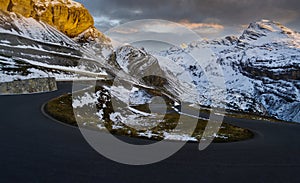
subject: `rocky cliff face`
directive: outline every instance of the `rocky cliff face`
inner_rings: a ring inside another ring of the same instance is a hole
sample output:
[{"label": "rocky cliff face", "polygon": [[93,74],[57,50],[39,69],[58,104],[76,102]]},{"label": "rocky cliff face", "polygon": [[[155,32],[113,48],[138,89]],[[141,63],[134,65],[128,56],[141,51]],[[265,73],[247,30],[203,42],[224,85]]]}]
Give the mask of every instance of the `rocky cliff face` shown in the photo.
[{"label": "rocky cliff face", "polygon": [[8,12],[0,11],[0,82],[11,82],[17,80],[23,80],[35,78],[43,78],[54,77],[59,80],[68,80],[76,78],[87,78],[102,75],[102,66],[97,57],[96,61],[94,55],[89,49],[85,49],[73,40],[53,27],[41,21],[38,21],[32,18],[26,18],[19,14]]},{"label": "rocky cliff face", "polygon": [[[89,12],[82,4],[75,2],[71,0],[2,0],[0,5],[0,9],[6,11],[12,12],[23,15],[25,18],[31,17],[37,20],[42,21],[56,28],[71,38],[75,38],[79,35],[86,40],[90,39],[94,39],[101,38],[101,41],[105,42],[109,41],[105,36],[94,27],[94,22],[93,18]],[[81,35],[85,31],[89,33],[92,28],[94,34]]]},{"label": "rocky cliff face", "polygon": [[[300,34],[276,22],[265,20],[251,23],[240,37],[227,37],[223,39],[211,41],[203,41],[190,44],[184,51],[180,49],[175,48],[162,52],[161,55],[168,58],[184,68],[185,72],[190,73],[190,80],[185,80],[195,84],[200,94],[211,92],[215,96],[220,96],[225,94],[207,90],[207,81],[205,77],[206,73],[213,75],[218,72],[212,68],[205,68],[205,73],[200,66],[194,63],[184,55],[185,52],[189,53],[194,51],[198,52],[209,47],[216,57],[213,62],[220,64],[222,68],[227,90],[226,103],[226,109],[238,110],[263,114],[273,116],[283,120],[289,121],[300,122],[300,56]],[[199,96],[200,104],[206,105],[210,105],[206,97]],[[182,74],[176,70],[172,70],[173,73]]]}]

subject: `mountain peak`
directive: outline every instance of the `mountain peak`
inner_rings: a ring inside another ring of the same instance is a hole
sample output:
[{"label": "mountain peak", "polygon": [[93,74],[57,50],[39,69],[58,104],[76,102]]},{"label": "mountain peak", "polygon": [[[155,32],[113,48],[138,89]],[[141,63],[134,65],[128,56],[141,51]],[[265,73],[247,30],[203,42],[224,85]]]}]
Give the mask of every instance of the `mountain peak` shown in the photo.
[{"label": "mountain peak", "polygon": [[1,3],[0,9],[5,11],[12,12],[19,14],[27,18],[31,17],[37,20],[42,21],[50,25],[56,27],[60,31],[70,37],[74,37],[86,30],[94,25],[94,21],[93,18],[85,7],[79,3],[70,0],[13,0],[2,0],[5,1]]},{"label": "mountain peak", "polygon": [[251,22],[248,28],[249,29],[253,29],[259,31],[263,31],[264,33],[271,32],[293,32],[292,30],[286,27],[278,22],[263,19],[263,20],[252,23]]},{"label": "mountain peak", "polygon": [[257,40],[263,37],[271,36],[279,38],[286,38],[296,34],[294,31],[277,22],[269,20],[263,20],[255,22],[249,24],[248,28],[245,30],[240,38],[242,40],[246,40],[250,41]]},{"label": "mountain peak", "polygon": [[[77,36],[80,36],[80,40],[89,36],[91,36],[87,39],[95,39],[102,38],[105,36],[94,27],[94,20],[92,16],[86,8],[81,4],[77,2],[70,0],[2,0],[0,6],[0,10],[4,11],[11,12],[22,15],[26,18],[33,18],[37,20],[48,24],[54,27],[66,35],[71,38],[77,38]],[[82,33],[86,33],[84,32],[89,33],[83,37]],[[100,41],[107,42],[108,39],[104,39]],[[92,29],[93,34],[90,33]],[[97,37],[91,37],[93,36],[99,36]]]}]

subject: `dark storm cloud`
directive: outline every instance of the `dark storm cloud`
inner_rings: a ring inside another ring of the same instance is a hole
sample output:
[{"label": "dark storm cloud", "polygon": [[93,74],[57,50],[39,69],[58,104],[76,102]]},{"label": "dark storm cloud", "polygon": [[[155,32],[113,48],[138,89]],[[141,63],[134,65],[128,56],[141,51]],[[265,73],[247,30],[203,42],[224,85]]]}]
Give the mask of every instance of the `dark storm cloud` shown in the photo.
[{"label": "dark storm cloud", "polygon": [[193,23],[217,23],[228,27],[241,25],[250,23],[251,22],[262,19],[269,19],[281,22],[293,28],[300,29],[300,24],[299,17],[300,1],[296,0],[264,0],[266,1],[258,0],[77,0],[85,5],[91,12],[94,16],[105,17],[110,20],[125,22],[131,20],[148,18],[163,19],[174,21],[186,20]]}]

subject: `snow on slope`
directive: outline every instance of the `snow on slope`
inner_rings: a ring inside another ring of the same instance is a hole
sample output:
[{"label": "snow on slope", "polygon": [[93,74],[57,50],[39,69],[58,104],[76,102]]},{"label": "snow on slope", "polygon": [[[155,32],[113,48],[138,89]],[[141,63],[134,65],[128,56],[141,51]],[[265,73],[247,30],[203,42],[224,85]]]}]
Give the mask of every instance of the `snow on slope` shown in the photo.
[{"label": "snow on slope", "polygon": [[94,60],[93,54],[90,54],[88,50],[84,49],[72,40],[54,28],[42,22],[37,21],[32,18],[25,18],[14,13],[10,13],[0,12],[0,82],[6,82],[16,80],[43,77],[54,77],[58,80],[87,79],[93,77],[102,77],[108,75],[101,68],[98,62]]},{"label": "snow on slope", "polygon": [[[115,68],[125,70],[125,75],[132,84],[136,82],[134,78],[130,78],[127,74],[135,76],[131,71],[143,72],[147,74],[154,72],[148,69],[152,67],[156,68],[155,72],[168,79],[166,80],[155,78],[149,79],[163,86],[165,94],[173,98],[177,96],[187,102],[193,102],[197,101],[202,105],[211,105],[211,95],[225,95],[210,89],[203,69],[211,74],[215,74],[215,69],[208,66],[202,69],[187,53],[210,48],[217,58],[208,62],[214,61],[222,66],[227,88],[226,100],[218,106],[233,110],[252,112],[273,116],[283,120],[300,122],[300,96],[299,92],[300,84],[300,34],[274,22],[264,20],[250,25],[239,38],[235,37],[228,37],[224,39],[191,43],[185,49],[171,48],[158,54],[169,59],[155,58],[144,51],[128,46],[117,49],[115,53]],[[52,27],[31,18],[24,18],[13,13],[1,13],[0,20],[0,82],[22,79],[53,76],[59,80],[79,78],[85,78],[107,75],[102,68],[112,68],[102,63],[95,62],[93,53],[83,49],[72,40]],[[126,93],[131,94],[131,104],[139,104],[148,103],[152,98],[142,88],[134,90],[126,89]],[[187,88],[192,88],[195,84],[198,94],[193,91],[186,91]],[[116,96],[120,99],[124,99],[123,95]],[[143,85],[150,85],[144,81]],[[83,66],[77,66],[81,62]]]},{"label": "snow on slope", "polygon": [[[228,37],[224,39],[191,43],[184,50],[175,47],[159,53],[153,53],[166,58],[155,57],[142,49],[138,49],[128,45],[118,48],[107,62],[119,70],[126,73],[123,78],[126,84],[120,86],[106,87],[100,94],[97,105],[100,109],[97,114],[100,119],[99,128],[105,128],[104,121],[109,123],[113,129],[127,129],[124,124],[137,129],[143,128],[137,134],[144,137],[156,137],[158,133],[150,130],[153,124],[158,125],[160,115],[142,113],[133,107],[151,102],[153,95],[149,90],[156,88],[172,99],[171,107],[177,104],[176,99],[182,99],[186,102],[191,102],[209,106],[212,105],[211,95],[217,95],[217,99],[221,95],[226,95],[226,101],[216,104],[220,107],[238,111],[253,112],[276,117],[288,121],[300,122],[299,115],[300,108],[299,91],[300,86],[299,79],[299,34],[279,24],[268,21],[262,21],[251,24],[241,37]],[[204,67],[191,58],[188,53],[195,52],[200,52],[209,48],[215,55],[215,59],[211,59],[206,62],[215,62],[222,67],[227,89],[227,94],[210,89],[204,70],[211,75],[218,75],[215,68],[208,64]],[[136,79],[140,79],[139,75],[148,74],[160,75],[167,80],[152,78],[150,83],[144,80],[143,84],[148,86],[137,85],[133,88],[127,87],[126,82],[138,82],[127,76],[132,76]],[[196,140],[189,137],[185,134],[174,134],[172,130],[160,131],[165,139],[175,139]],[[110,97],[114,97],[121,107],[113,110],[109,103]],[[83,99],[79,97],[77,103],[87,105]],[[197,94],[188,90],[196,85]],[[84,125],[96,122],[87,122],[83,117]],[[153,83],[157,83],[160,87],[153,87]],[[129,130],[128,134],[134,133]],[[182,97],[185,93],[187,97]]]},{"label": "snow on slope", "polygon": [[[299,92],[300,84],[300,49],[299,45],[300,39],[300,34],[289,29],[278,23],[265,20],[250,24],[240,38],[232,37],[227,37],[224,39],[212,41],[203,41],[189,44],[189,46],[183,50],[174,48],[161,52],[160,54],[172,60],[182,67],[192,78],[189,82],[194,83],[197,87],[200,94],[200,104],[205,105],[210,105],[209,100],[203,94],[207,93],[207,82],[202,68],[186,57],[186,53],[203,49],[209,48],[214,52],[216,57],[215,62],[219,63],[222,67],[228,93],[226,97],[227,109],[238,110],[249,112],[253,112],[276,117],[283,120],[300,122],[300,96]],[[215,72],[213,68],[209,69],[205,68],[206,72]],[[173,69],[173,72],[178,72],[178,69]]]},{"label": "snow on slope", "polygon": [[54,44],[61,46],[70,46],[75,45],[74,41],[73,41],[66,36],[65,35],[54,28],[42,22],[36,20],[32,18],[25,18],[17,14],[13,13],[0,12],[1,16],[0,17],[1,26],[0,27],[0,33],[8,33],[10,34],[22,36],[27,38],[44,42]]}]

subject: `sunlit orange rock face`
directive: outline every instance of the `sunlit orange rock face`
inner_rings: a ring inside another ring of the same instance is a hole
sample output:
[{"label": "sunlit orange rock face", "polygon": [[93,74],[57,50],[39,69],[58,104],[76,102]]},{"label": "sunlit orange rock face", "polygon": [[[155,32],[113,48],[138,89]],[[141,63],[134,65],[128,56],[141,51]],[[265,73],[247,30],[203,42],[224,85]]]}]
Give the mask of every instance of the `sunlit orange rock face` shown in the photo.
[{"label": "sunlit orange rock face", "polygon": [[[89,12],[84,6],[79,3],[75,2],[71,0],[1,0],[0,7],[1,10],[17,13],[22,15],[25,17],[32,17],[36,19],[47,23],[55,27],[62,32],[68,36],[72,38],[77,36],[89,29],[94,29],[94,22],[93,18]],[[103,34],[98,31],[97,34],[102,36]]]}]

